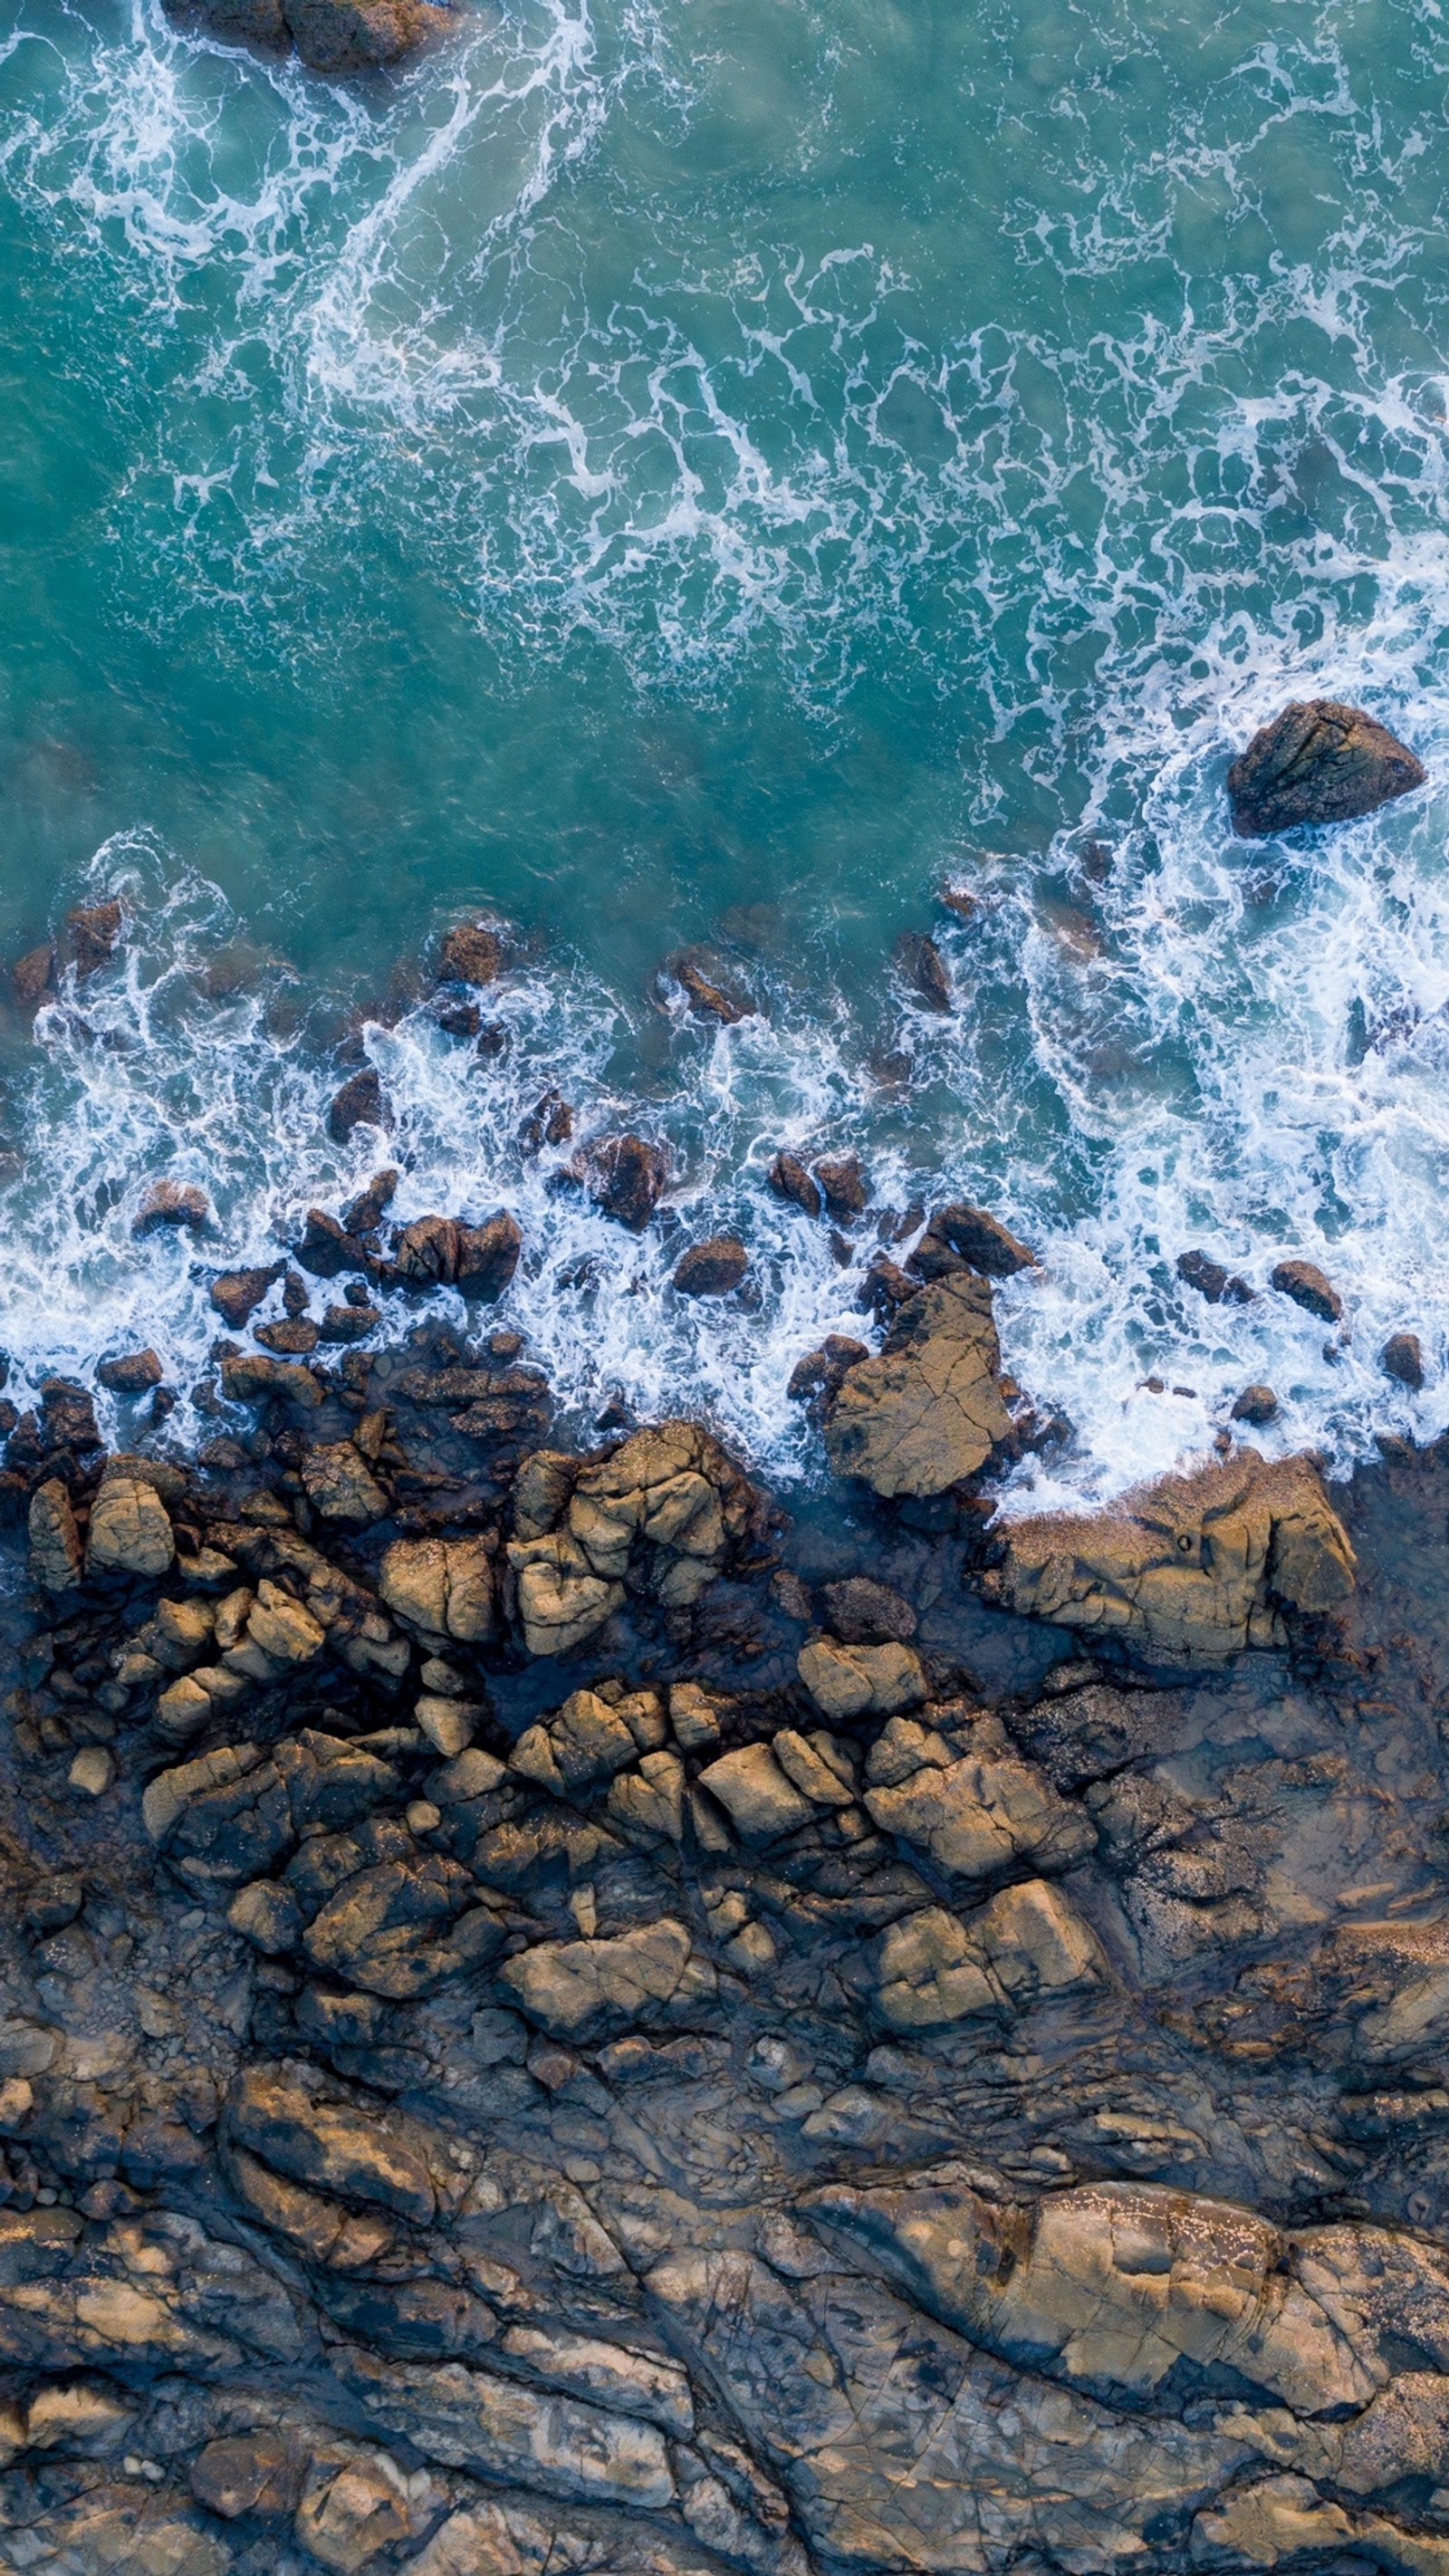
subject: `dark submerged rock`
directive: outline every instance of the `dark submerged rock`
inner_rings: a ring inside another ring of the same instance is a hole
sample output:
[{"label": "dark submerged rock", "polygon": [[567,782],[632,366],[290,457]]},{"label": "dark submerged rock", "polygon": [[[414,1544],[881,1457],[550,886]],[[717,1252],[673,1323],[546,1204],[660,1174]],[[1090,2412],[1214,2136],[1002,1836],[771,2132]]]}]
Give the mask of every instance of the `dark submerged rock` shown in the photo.
[{"label": "dark submerged rock", "polygon": [[1177,1274],[1184,1282],[1197,1290],[1210,1304],[1254,1302],[1254,1290],[1240,1277],[1231,1273],[1201,1250],[1193,1249],[1179,1255],[1176,1265]]},{"label": "dark submerged rock", "polygon": [[137,1236],[173,1229],[185,1228],[195,1232],[204,1231],[211,1223],[211,1208],[206,1194],[198,1185],[161,1180],[148,1186],[143,1195],[132,1225],[132,1233]]},{"label": "dark submerged rock", "polygon": [[870,1199],[870,1185],[858,1155],[850,1154],[833,1159],[820,1159],[813,1168],[830,1213],[837,1218],[850,1218],[863,1213]]},{"label": "dark submerged rock", "polygon": [[65,919],[66,946],[79,980],[85,980],[108,962],[120,938],[124,917],[120,902],[106,900],[96,904],[74,908]]},{"label": "dark submerged rock", "polygon": [[1229,770],[1228,785],[1234,831],[1241,837],[1263,837],[1306,825],[1352,820],[1423,785],[1426,774],[1417,757],[1380,723],[1363,710],[1340,702],[1321,699],[1289,705],[1271,724],[1260,730]]},{"label": "dark submerged rock", "polygon": [[44,943],[21,956],[11,970],[11,986],[17,1005],[23,1010],[34,1012],[54,985],[56,959],[54,948],[50,943]]},{"label": "dark submerged rock", "polygon": [[894,956],[898,971],[916,998],[932,1011],[947,1015],[953,1008],[953,997],[946,967],[934,940],[920,932],[904,932],[896,941]]},{"label": "dark submerged rock", "polygon": [[356,1127],[365,1124],[383,1128],[391,1124],[391,1110],[382,1091],[379,1077],[374,1067],[368,1066],[358,1070],[345,1081],[332,1100],[327,1115],[327,1129],[332,1141],[345,1144]]},{"label": "dark submerged rock", "polygon": [[222,39],[279,51],[293,45],[307,68],[339,76],[393,65],[455,27],[452,9],[421,0],[165,0],[173,16],[201,24]]}]

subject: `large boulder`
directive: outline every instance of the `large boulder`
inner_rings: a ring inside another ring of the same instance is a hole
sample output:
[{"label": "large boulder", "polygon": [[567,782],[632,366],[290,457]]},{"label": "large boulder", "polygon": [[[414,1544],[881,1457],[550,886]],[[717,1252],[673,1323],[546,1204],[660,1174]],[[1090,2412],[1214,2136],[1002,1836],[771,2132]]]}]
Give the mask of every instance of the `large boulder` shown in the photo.
[{"label": "large boulder", "polygon": [[221,38],[281,49],[292,43],[308,68],[329,73],[350,73],[395,64],[453,25],[453,12],[447,7],[430,5],[430,0],[167,0],[175,14],[196,19]]},{"label": "large boulder", "polygon": [[667,1185],[670,1167],[662,1147],[631,1133],[600,1140],[579,1154],[571,1167],[574,1177],[582,1182],[600,1209],[636,1233],[644,1232]]},{"label": "large boulder", "polygon": [[126,1474],[108,1474],[104,1479],[92,1509],[87,1550],[87,1572],[119,1573],[156,1579],[167,1573],[175,1557],[175,1543],[165,1506],[151,1482]]},{"label": "large boulder", "polygon": [[567,1653],[597,1630],[624,1599],[626,1583],[669,1609],[689,1608],[757,1523],[758,1498],[717,1441],[695,1424],[674,1421],[641,1431],[581,1470],[570,1488],[563,1479],[548,1488],[553,1505],[531,1510],[507,1553],[517,1578],[519,1607],[530,1654]]},{"label": "large boulder", "polygon": [[867,1760],[864,1803],[877,1828],[924,1851],[940,1873],[972,1884],[1003,1876],[1025,1864],[1038,1873],[1068,1870],[1095,1848],[1097,1830],[1081,1806],[1061,1796],[1041,1770],[1015,1753],[994,1719],[969,1721],[949,1735],[923,1722],[894,1716],[876,1741]]},{"label": "large boulder", "polygon": [[1352,1549],[1311,1462],[1300,1456],[1270,1466],[1251,1450],[1231,1461],[1189,1476],[1164,1478],[1097,1516],[1056,1513],[1023,1520],[1009,1528],[1002,1563],[982,1577],[983,1594],[997,1605],[1073,1627],[1114,1635],[1156,1655],[1217,1661],[1247,1647],[1281,1647],[1289,1642],[1288,1613],[1321,1614],[1340,1604],[1353,1589],[1356,1568]]},{"label": "large boulder", "polygon": [[1000,1355],[987,1283],[964,1271],[931,1284],[903,1304],[878,1355],[851,1367],[825,1413],[825,1446],[836,1473],[859,1477],[883,1497],[935,1495],[979,1472],[1011,1427],[1000,1390]]},{"label": "large boulder", "polygon": [[1355,818],[1422,785],[1426,774],[1419,760],[1391,732],[1361,709],[1330,699],[1291,703],[1273,722],[1259,731],[1228,771],[1228,788],[1234,832],[1243,837],[1265,837],[1305,824],[1331,823]]},{"label": "large boulder", "polygon": [[486,1642],[494,1631],[494,1581],[489,1543],[479,1536],[446,1539],[435,1537],[394,1542],[383,1557],[379,1577],[380,1597],[399,1619],[424,1637],[475,1644]]}]

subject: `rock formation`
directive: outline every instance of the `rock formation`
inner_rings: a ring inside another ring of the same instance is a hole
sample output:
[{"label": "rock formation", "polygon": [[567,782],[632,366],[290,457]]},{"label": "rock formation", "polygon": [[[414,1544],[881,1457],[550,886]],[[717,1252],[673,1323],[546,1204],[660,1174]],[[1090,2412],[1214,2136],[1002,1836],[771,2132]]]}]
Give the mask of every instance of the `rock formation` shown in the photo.
[{"label": "rock formation", "polygon": [[907,1298],[877,1354],[851,1366],[826,1410],[824,1441],[835,1473],[860,1478],[883,1497],[935,1495],[977,1474],[1012,1429],[1000,1391],[1000,1356],[987,1284],[958,1265],[955,1272]]},{"label": "rock formation", "polygon": [[166,0],[174,15],[199,23],[225,41],[250,43],[273,51],[293,48],[309,69],[332,74],[346,74],[394,65],[456,26],[453,8],[426,0]]},{"label": "rock formation", "polygon": [[1243,837],[1264,837],[1307,824],[1333,823],[1358,817],[1423,785],[1426,774],[1416,756],[1364,710],[1323,699],[1290,704],[1271,724],[1261,729],[1228,770],[1228,788],[1234,832]]}]

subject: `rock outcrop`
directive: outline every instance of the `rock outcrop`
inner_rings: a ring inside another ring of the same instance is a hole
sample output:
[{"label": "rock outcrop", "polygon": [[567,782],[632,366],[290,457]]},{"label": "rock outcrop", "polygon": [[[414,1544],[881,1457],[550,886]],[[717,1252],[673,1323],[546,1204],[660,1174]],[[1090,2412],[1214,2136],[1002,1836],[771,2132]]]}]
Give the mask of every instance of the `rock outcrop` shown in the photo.
[{"label": "rock outcrop", "polygon": [[1335,1609],[1353,1588],[1355,1566],[1351,1546],[1310,1461],[1298,1457],[1270,1466],[1248,1450],[1227,1464],[1144,1488],[1110,1511],[1092,1517],[1052,1514],[1016,1522],[1006,1532],[1003,1560],[982,1578],[985,1597],[1005,1607],[1083,1630],[1120,1637],[1154,1654],[1216,1661],[1248,1647],[1285,1646],[1293,1613],[1313,1616]]},{"label": "rock outcrop", "polygon": [[1000,1389],[1000,1356],[988,1288],[982,1278],[959,1272],[924,1288],[902,1305],[879,1354],[851,1366],[825,1413],[825,1445],[835,1473],[859,1478],[884,1497],[934,1495],[977,1474],[1012,1430]]},{"label": "rock outcrop", "polygon": [[1345,703],[1322,699],[1290,704],[1273,722],[1259,731],[1228,771],[1228,788],[1234,832],[1243,837],[1265,837],[1303,825],[1340,822],[1358,817],[1421,786],[1427,776],[1418,758],[1376,719]]},{"label": "rock outcrop", "polygon": [[453,8],[434,4],[432,0],[166,0],[174,15],[200,24],[224,41],[243,42],[274,50],[293,48],[309,69],[331,74],[348,74],[393,65],[455,28]]}]

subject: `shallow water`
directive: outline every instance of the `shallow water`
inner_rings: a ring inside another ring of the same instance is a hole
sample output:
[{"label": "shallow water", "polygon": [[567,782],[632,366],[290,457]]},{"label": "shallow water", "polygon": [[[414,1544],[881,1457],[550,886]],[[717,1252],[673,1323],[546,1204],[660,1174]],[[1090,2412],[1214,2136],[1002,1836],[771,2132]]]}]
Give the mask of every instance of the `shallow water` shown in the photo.
[{"label": "shallow water", "polygon": [[[947,1192],[983,1199],[1042,1249],[1044,1268],[999,1299],[1008,1365],[1077,1438],[1018,1475],[1010,1503],[1108,1492],[1207,1443],[1239,1386],[1266,1377],[1284,1405],[1265,1447],[1317,1445],[1345,1468],[1381,1428],[1448,1423],[1446,697],[1445,29],[1434,7],[938,7],[929,14],[655,0],[601,16],[559,0],[461,13],[458,43],[400,79],[341,90],[175,32],[157,7],[12,1],[0,24],[0,344],[6,349],[2,942],[13,955],[86,891],[124,885],[137,927],[124,959],[70,1008],[5,1030],[6,1121],[24,1168],[7,1193],[0,1333],[22,1376],[146,1338],[182,1371],[210,1339],[196,1252],[128,1234],[143,1179],[164,1170],[205,1182],[218,1211],[217,1258],[268,1251],[304,1206],[372,1168],[376,1137],[339,1156],[320,1126],[343,1018],[358,1013],[398,1111],[399,1211],[517,1209],[529,1248],[509,1309],[583,1410],[615,1386],[640,1408],[702,1402],[761,1464],[809,1473],[817,1453],[782,1384],[821,1329],[859,1329],[853,1268],[761,1185],[775,1146],[861,1149],[883,1208]],[[1226,760],[1287,696],[1361,698],[1420,751],[1429,787],[1378,818],[1289,845],[1234,842],[1222,797]],[[557,1193],[516,1148],[519,1119],[555,1081],[591,1128],[641,1121],[676,1153],[680,1226],[641,1245]],[[417,1015],[381,1024],[393,970],[466,901],[499,905],[533,941],[499,1003],[513,1052],[483,1065]],[[1172,1276],[1193,1241],[1261,1284],[1285,1250],[1319,1260],[1347,1297],[1346,1339],[1277,1300],[1209,1310]],[[719,1034],[654,1006],[654,965],[692,939],[728,957],[762,1014]],[[757,1308],[681,1307],[664,1284],[681,1242],[726,1222],[757,1246]],[[889,967],[899,931],[935,927],[958,997],[947,1021],[912,1004]],[[1422,1334],[1431,1384],[1417,1401],[1382,1379],[1376,1354],[1399,1324]],[[966,924],[934,906],[947,877],[982,898]]]}]

